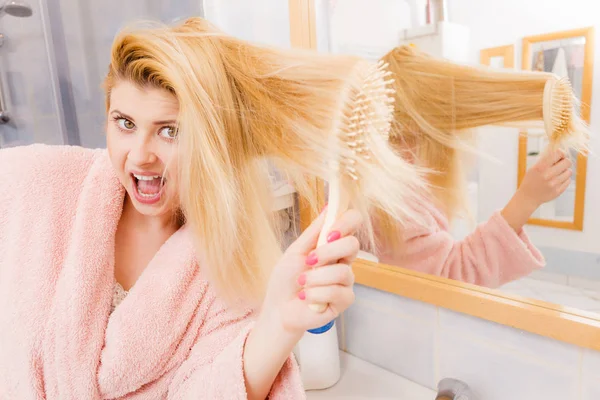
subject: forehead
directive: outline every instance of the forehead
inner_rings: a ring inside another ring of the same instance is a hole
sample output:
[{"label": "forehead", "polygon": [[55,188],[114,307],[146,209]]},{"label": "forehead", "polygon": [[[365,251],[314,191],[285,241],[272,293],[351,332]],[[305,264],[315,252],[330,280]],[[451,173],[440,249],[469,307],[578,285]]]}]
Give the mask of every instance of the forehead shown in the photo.
[{"label": "forehead", "polygon": [[118,110],[135,118],[155,120],[162,119],[175,119],[179,111],[179,105],[175,96],[167,90],[149,86],[143,87],[134,84],[128,81],[120,81],[112,88],[110,96],[110,110]]}]

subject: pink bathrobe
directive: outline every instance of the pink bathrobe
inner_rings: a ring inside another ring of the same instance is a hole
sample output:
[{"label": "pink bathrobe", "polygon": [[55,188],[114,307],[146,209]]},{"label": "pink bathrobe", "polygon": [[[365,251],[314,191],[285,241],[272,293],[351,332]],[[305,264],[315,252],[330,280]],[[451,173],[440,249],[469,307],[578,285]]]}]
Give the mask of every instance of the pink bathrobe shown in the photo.
[{"label": "pink bathrobe", "polygon": [[493,288],[527,275],[545,265],[543,256],[530,241],[524,231],[516,233],[498,211],[487,221],[479,225],[474,232],[461,241],[456,241],[449,232],[449,223],[444,214],[431,203],[422,203],[414,207],[421,216],[425,217],[426,223],[424,227],[415,225],[406,229],[403,241],[397,244],[403,250],[382,249],[379,255],[380,262],[465,282]]},{"label": "pink bathrobe", "polygon": [[[32,146],[0,150],[0,343],[0,400],[191,399],[246,399],[242,357],[244,344],[252,323],[251,311],[231,311],[217,298],[202,272],[202,261],[197,262],[190,235],[185,226],[173,235],[159,250],[122,303],[109,315],[114,284],[114,240],[125,193],[112,168],[105,150],[90,150],[76,147]],[[270,398],[283,399],[305,398],[297,365],[291,355],[273,386]]]}]

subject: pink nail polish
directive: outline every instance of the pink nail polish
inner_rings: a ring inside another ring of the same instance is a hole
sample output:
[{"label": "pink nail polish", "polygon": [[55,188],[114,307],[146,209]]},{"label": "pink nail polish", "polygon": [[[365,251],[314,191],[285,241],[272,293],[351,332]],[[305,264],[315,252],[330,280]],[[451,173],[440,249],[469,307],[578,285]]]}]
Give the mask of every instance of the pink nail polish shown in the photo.
[{"label": "pink nail polish", "polygon": [[300,286],[304,286],[306,282],[306,276],[305,274],[301,274],[298,278],[298,280],[297,281]]},{"label": "pink nail polish", "polygon": [[311,266],[317,264],[318,260],[318,259],[315,253],[313,252],[311,252],[306,259],[306,264]]},{"label": "pink nail polish", "polygon": [[336,240],[340,239],[341,235],[342,234],[338,231],[332,231],[327,237],[327,242],[332,242]]},{"label": "pink nail polish", "polygon": [[325,210],[327,207],[328,203],[325,203],[324,207],[322,208],[321,212],[325,211]]},{"label": "pink nail polish", "polygon": [[301,300],[305,300],[306,299],[306,295],[304,291],[300,291],[298,294],[298,298]]}]

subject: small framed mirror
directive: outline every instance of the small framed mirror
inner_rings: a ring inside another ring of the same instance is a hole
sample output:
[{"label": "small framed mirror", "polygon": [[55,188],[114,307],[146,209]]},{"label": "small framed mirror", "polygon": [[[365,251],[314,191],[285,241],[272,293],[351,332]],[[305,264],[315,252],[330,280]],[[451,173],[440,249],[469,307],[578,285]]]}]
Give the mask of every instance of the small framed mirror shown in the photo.
[{"label": "small framed mirror", "polygon": [[491,48],[482,49],[480,52],[480,63],[494,68],[514,68],[514,45],[505,45],[507,46],[502,46]]},{"label": "small framed mirror", "polygon": [[[586,122],[590,123],[590,112],[592,89],[593,57],[593,27],[527,37],[523,39],[522,66],[524,70],[543,71],[553,73],[561,77],[567,77],[571,83],[576,97],[580,102],[578,111]],[[585,193],[586,189],[587,155],[573,153],[571,157],[573,161],[573,169],[572,182],[564,193],[554,200],[543,205],[537,210],[529,221],[530,225],[537,225],[583,231]],[[538,160],[548,143],[547,137],[544,131],[540,129],[531,129],[527,131],[522,131],[519,139],[518,184],[522,182],[526,171]]]}]

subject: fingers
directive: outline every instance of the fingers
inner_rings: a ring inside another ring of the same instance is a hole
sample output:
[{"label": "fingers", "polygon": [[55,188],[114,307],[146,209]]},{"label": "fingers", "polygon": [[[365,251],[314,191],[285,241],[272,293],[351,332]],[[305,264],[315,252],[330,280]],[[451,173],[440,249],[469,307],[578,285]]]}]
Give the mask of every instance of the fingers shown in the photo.
[{"label": "fingers", "polygon": [[558,185],[562,185],[566,182],[570,182],[572,174],[572,171],[569,167],[569,169],[562,171],[558,176],[554,178],[554,183],[555,181]]},{"label": "fingers", "polygon": [[328,242],[332,242],[338,238],[343,237],[354,234],[360,227],[363,221],[362,215],[356,210],[350,209],[343,213],[333,225],[328,236]]},{"label": "fingers", "polygon": [[305,301],[309,304],[315,303],[328,304],[338,311],[346,308],[354,302],[355,296],[352,288],[340,285],[330,285],[328,286],[321,286],[304,289]]},{"label": "fingers", "polygon": [[336,285],[347,286],[352,286],[354,283],[354,275],[349,264],[336,264],[307,271],[299,277],[299,284],[307,288],[322,286]]},{"label": "fingers", "polygon": [[549,168],[548,173],[548,177],[551,179],[565,172],[565,170],[570,170],[572,166],[572,161],[568,158],[565,157],[557,162]]},{"label": "fingers", "polygon": [[566,157],[566,154],[564,150],[560,149],[556,149],[552,150],[548,149],[541,158],[539,162],[544,165],[547,166],[551,166],[553,165],[562,159]]},{"label": "fingers", "polygon": [[356,257],[360,248],[360,244],[358,240],[355,236],[346,236],[324,245],[309,253],[306,264],[312,267],[319,267],[330,264],[336,264],[341,260],[350,261],[346,263],[351,263]]},{"label": "fingers", "polygon": [[[312,250],[317,246],[318,238],[324,222],[326,209],[324,210],[298,238],[287,249],[297,253],[305,254]],[[363,219],[361,214],[357,211],[352,209],[343,213],[337,220],[328,234],[328,242],[332,242],[344,237],[352,234],[359,229]],[[316,265],[309,263],[309,265]]]},{"label": "fingers", "polygon": [[570,185],[571,181],[572,180],[568,179],[560,185],[557,189],[557,191],[558,195],[559,195],[565,192],[569,185]]}]

